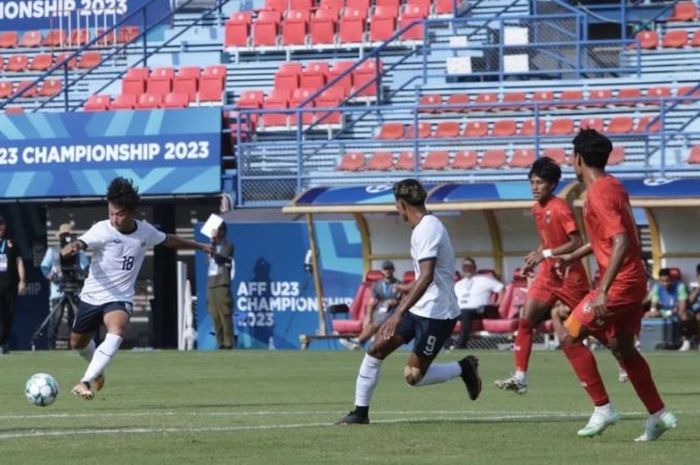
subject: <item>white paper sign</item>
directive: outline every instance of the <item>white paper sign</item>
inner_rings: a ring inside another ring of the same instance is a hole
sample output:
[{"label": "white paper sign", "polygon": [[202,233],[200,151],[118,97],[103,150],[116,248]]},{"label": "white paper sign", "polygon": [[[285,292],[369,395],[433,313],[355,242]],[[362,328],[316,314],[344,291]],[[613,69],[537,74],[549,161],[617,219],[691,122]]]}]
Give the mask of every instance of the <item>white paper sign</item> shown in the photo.
[{"label": "white paper sign", "polygon": [[212,231],[218,230],[219,226],[224,222],[223,218],[215,214],[211,214],[200,230],[201,234],[202,234],[211,239],[212,237]]}]

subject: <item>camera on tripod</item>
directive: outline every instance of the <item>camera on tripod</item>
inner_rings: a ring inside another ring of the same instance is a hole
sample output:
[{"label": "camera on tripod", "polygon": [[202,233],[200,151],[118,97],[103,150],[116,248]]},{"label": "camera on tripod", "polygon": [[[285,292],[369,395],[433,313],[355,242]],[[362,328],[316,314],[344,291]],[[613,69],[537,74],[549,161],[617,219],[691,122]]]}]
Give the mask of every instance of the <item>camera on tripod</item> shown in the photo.
[{"label": "camera on tripod", "polygon": [[[58,283],[60,289],[62,293],[78,293],[82,287],[84,279],[83,273],[80,267],[79,256],[76,254],[69,257],[60,256],[60,277]],[[61,250],[67,245],[77,240],[77,235],[73,233],[63,233],[59,235],[59,246]]]}]

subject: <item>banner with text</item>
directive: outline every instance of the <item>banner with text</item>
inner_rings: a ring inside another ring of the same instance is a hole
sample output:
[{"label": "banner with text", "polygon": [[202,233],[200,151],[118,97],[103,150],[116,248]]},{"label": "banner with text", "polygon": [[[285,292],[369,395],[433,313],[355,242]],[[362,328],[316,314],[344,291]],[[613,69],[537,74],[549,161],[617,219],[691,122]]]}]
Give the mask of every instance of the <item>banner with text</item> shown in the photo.
[{"label": "banner with text", "polygon": [[221,109],[212,107],[169,110],[101,112],[31,113],[16,115],[0,115],[0,198],[87,196],[103,196],[112,177],[121,176],[133,179],[143,195],[197,194],[219,192],[221,187]]},{"label": "banner with text", "polygon": [[65,31],[73,29],[102,29],[110,27],[144,7],[145,14],[139,13],[128,19],[124,24],[140,26],[149,26],[164,18],[170,10],[170,2],[166,0],[0,0],[0,30],[11,30],[15,31],[59,29]]}]

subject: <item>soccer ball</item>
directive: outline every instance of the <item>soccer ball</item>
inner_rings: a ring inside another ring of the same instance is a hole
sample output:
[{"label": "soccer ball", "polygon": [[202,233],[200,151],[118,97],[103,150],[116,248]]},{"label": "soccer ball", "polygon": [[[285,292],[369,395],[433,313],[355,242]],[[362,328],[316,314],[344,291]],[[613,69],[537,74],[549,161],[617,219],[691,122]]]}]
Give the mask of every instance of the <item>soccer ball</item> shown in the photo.
[{"label": "soccer ball", "polygon": [[57,381],[51,375],[43,373],[38,373],[30,377],[25,384],[25,396],[30,403],[37,406],[47,406],[52,404],[55,400],[59,392],[59,387]]}]

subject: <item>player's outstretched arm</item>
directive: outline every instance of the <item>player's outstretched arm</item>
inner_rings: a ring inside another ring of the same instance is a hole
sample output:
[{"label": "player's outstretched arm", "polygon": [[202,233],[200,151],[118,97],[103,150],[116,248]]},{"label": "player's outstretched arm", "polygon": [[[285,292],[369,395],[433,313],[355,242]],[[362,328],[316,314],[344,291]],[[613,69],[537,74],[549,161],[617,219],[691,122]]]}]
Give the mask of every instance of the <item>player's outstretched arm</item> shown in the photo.
[{"label": "player's outstretched arm", "polygon": [[185,239],[177,235],[173,234],[166,234],[166,239],[163,244],[168,247],[175,249],[191,249],[200,250],[211,255],[214,251],[212,244],[201,243]]}]

